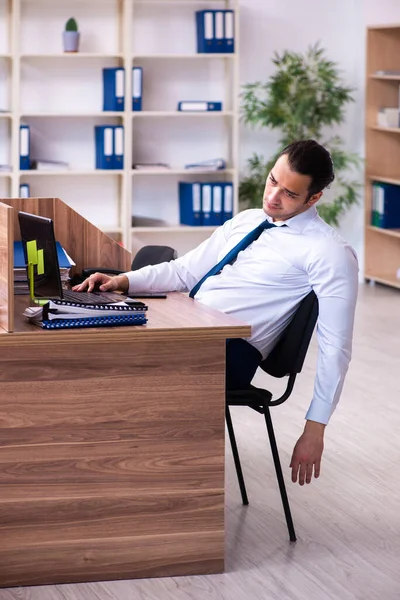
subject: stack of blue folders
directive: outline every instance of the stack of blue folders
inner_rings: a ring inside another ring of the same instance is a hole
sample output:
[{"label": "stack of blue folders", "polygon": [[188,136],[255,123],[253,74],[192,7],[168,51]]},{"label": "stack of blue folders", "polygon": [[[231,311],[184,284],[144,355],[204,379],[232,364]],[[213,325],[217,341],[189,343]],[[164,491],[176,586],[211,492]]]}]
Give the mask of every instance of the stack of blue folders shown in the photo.
[{"label": "stack of blue folders", "polygon": [[197,53],[234,53],[235,49],[234,20],[234,10],[202,10],[196,12],[197,48]]},{"label": "stack of blue folders", "polygon": [[41,324],[37,318],[38,323],[45,329],[62,329],[113,326],[142,325],[147,323],[146,312],[148,307],[143,303],[138,301],[134,304],[119,304],[95,305],[80,304],[63,300],[52,300],[43,306],[41,318]]},{"label": "stack of blue folders", "polygon": [[191,183],[183,182],[179,182],[179,195],[180,223],[185,225],[196,226],[219,226],[232,217],[233,213],[233,184],[230,182],[211,182],[203,183],[197,182]]},{"label": "stack of blue folders", "polygon": [[121,125],[102,125],[100,126],[95,126],[95,165],[96,169],[124,169],[124,127]]},{"label": "stack of blue folders", "polygon": [[371,225],[381,228],[388,229],[395,229],[400,228],[400,186],[398,185],[374,181],[372,184],[372,200]]},{"label": "stack of blue folders", "polygon": [[[125,69],[122,67],[117,67],[113,68],[103,68],[103,111],[108,111],[117,112],[125,110]],[[143,68],[136,66],[132,68],[132,111],[142,111]]]},{"label": "stack of blue folders", "polygon": [[[23,247],[21,241],[14,241],[14,294],[29,294],[29,289],[26,265]],[[69,280],[71,272],[71,267],[75,265],[75,264],[65,251],[61,245],[57,240],[56,246],[60,272],[60,277],[62,282],[66,282]]]}]

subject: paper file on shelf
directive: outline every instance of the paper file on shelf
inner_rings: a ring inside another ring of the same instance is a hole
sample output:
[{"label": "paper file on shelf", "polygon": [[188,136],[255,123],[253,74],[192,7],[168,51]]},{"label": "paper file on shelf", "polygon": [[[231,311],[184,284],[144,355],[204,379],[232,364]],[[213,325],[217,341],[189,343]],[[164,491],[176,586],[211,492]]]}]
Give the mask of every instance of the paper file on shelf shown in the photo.
[{"label": "paper file on shelf", "polygon": [[211,159],[198,162],[190,164],[186,164],[184,168],[194,170],[208,170],[212,171],[223,170],[226,168],[226,161],[221,158],[214,158],[216,159]]},{"label": "paper file on shelf", "polygon": [[138,170],[144,171],[147,170],[168,170],[171,168],[169,164],[165,163],[134,163],[132,166],[133,169]]},{"label": "paper file on shelf", "polygon": [[389,107],[385,108],[381,108],[378,112],[377,117],[377,125],[380,127],[394,128],[398,128],[400,124],[400,117],[399,108],[394,108]]},{"label": "paper file on shelf", "polygon": [[145,216],[136,215],[132,217],[132,227],[163,227],[167,226],[167,222],[161,219],[154,218]]},{"label": "paper file on shelf", "polygon": [[71,166],[67,163],[62,161],[55,161],[44,159],[35,159],[31,161],[30,168],[34,170],[39,170],[43,171],[46,170],[50,171],[55,170],[55,171],[62,170],[69,170]]}]

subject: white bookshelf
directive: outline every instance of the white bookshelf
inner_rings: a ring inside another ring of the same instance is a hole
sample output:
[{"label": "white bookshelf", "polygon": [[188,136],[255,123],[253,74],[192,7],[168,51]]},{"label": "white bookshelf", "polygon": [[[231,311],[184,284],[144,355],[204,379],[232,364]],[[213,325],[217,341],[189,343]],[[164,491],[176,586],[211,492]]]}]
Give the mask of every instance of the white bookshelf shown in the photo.
[{"label": "white bookshelf", "polygon": [[[215,227],[188,227],[179,225],[178,181],[232,181],[234,185],[234,212],[238,211],[239,59],[239,13],[238,0],[69,0],[8,0],[0,5],[0,112],[0,164],[11,164],[11,172],[0,171],[0,195],[18,197],[20,183],[29,183],[32,196],[58,196],[96,225],[120,239],[127,248],[135,251],[144,243],[164,243],[174,246],[180,254],[192,248],[211,234]],[[195,10],[231,8],[235,10],[235,54],[197,54],[196,48]],[[95,156],[94,128],[97,124],[123,125],[125,133],[124,171],[94,169]],[[123,66],[127,76],[125,110],[121,112],[102,112],[102,68]],[[29,124],[31,133],[31,159],[61,160],[71,165],[68,170],[19,170],[19,128],[22,123]],[[72,15],[76,18],[81,36],[80,51],[75,54],[62,53],[62,33],[65,23]],[[131,83],[129,75],[133,66],[143,66],[143,111],[131,112]],[[202,113],[180,112],[175,109],[180,100],[223,101],[223,111]],[[184,169],[184,164],[218,157],[226,158],[227,170],[214,172]],[[168,163],[171,169],[132,169],[133,162]],[[132,227],[132,217],[159,223],[155,226]]]}]

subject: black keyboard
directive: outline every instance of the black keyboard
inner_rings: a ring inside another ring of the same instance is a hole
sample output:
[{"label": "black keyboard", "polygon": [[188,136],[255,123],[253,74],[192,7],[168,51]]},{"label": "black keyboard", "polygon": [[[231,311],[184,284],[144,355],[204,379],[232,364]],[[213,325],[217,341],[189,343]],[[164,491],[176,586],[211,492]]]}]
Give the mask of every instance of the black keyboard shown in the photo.
[{"label": "black keyboard", "polygon": [[75,292],[67,290],[63,290],[63,299],[70,302],[74,302],[84,304],[92,304],[96,305],[101,304],[108,304],[123,301],[125,297],[110,293],[110,295],[105,294],[103,295],[98,292]]}]

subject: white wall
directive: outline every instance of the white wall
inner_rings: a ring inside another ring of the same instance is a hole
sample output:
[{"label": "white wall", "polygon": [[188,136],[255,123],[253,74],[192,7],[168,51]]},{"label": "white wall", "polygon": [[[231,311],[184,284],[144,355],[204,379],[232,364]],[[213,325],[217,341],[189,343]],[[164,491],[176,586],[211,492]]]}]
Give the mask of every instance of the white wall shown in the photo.
[{"label": "white wall", "polygon": [[[348,149],[363,154],[363,128],[364,72],[362,0],[336,0],[330,3],[319,0],[304,0],[298,3],[291,0],[241,0],[241,84],[259,80],[266,81],[274,71],[272,60],[275,51],[291,50],[302,52],[317,42],[325,49],[328,58],[338,63],[344,83],[357,89],[353,94],[355,102],[348,106],[345,125],[331,130],[342,136]],[[279,147],[279,131],[264,130],[255,131],[241,124],[241,161],[242,173],[246,173],[246,160],[254,150],[269,158]],[[361,259],[363,231],[362,209],[361,204],[342,220],[341,232],[356,249]]]},{"label": "white wall", "polygon": [[[241,0],[240,34],[241,38],[241,84],[258,81],[266,81],[275,69],[271,59],[274,53],[288,49],[303,52],[309,45],[319,41],[330,59],[338,63],[344,83],[357,89],[353,94],[355,102],[348,106],[345,124],[336,130],[343,138],[348,149],[364,156],[365,59],[365,32],[368,25],[400,23],[400,0],[336,0],[332,2],[317,0],[303,0],[299,2],[292,0]],[[243,175],[246,171],[246,159],[255,151],[269,157],[278,147],[279,133],[268,130],[256,131],[241,125],[241,170]],[[360,259],[361,274],[363,269],[363,197],[359,205],[351,210],[341,221],[341,234],[355,247]]]}]

